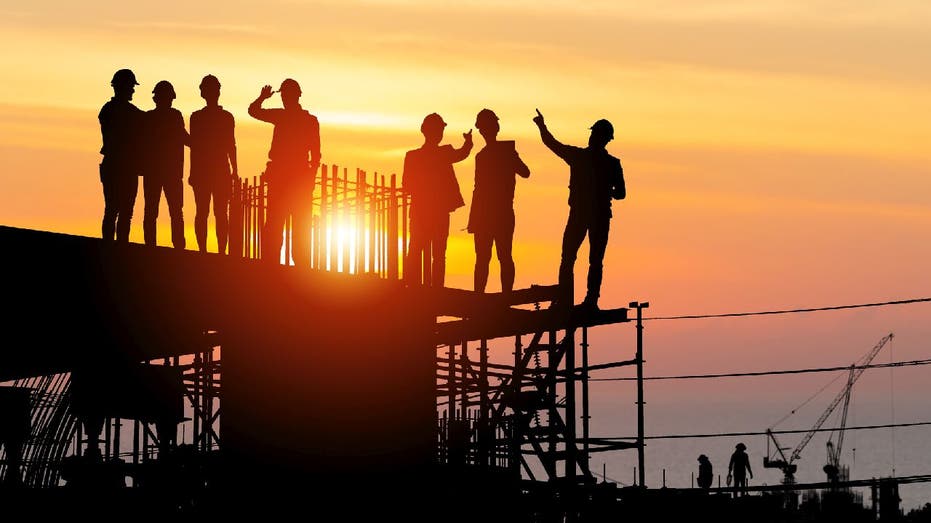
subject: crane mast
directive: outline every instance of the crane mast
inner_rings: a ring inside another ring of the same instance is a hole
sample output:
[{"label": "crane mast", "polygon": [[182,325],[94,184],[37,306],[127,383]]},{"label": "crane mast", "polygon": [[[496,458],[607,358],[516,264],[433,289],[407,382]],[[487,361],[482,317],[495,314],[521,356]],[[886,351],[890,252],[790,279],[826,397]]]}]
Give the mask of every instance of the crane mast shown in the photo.
[{"label": "crane mast", "polygon": [[845,433],[845,429],[850,400],[855,368],[851,366],[850,373],[847,384],[845,388],[844,404],[842,410],[839,426],[837,430],[838,436],[836,447],[832,441],[833,433],[826,443],[827,449],[827,464],[822,468],[828,477],[828,480],[835,483],[839,480],[840,468],[840,456],[842,451]]}]

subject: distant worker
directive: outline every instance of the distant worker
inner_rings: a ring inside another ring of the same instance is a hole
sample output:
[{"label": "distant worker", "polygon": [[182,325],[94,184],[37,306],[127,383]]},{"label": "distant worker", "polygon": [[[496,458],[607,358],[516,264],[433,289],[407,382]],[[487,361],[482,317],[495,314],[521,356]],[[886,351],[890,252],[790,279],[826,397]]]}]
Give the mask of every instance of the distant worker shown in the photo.
[{"label": "distant worker", "polygon": [[116,240],[120,242],[128,242],[132,217],[138,189],[138,178],[141,164],[140,153],[140,135],[142,127],[143,112],[131,103],[137,81],[133,72],[128,69],[120,69],[112,76],[111,84],[115,95],[101,107],[98,117],[102,138],[102,147],[100,151],[103,157],[99,167],[100,180],[103,188],[104,210],[101,228],[102,238],[106,240]]},{"label": "distant worker", "polygon": [[156,107],[145,114],[145,136],[147,157],[143,170],[143,184],[144,206],[143,229],[145,245],[156,246],[156,226],[162,192],[164,192],[170,216],[172,244],[175,248],[185,249],[185,242],[183,216],[183,191],[184,147],[190,144],[190,139],[185,127],[184,119],[180,111],[171,106],[176,95],[172,84],[165,80],[157,82],[153,90],[153,97]]},{"label": "distant worker", "polygon": [[[262,103],[274,94],[270,85],[263,87],[257,99],[249,105],[248,114],[257,119],[274,124],[274,130],[264,176],[268,185],[266,217],[263,232],[261,259],[277,264],[280,260],[284,228],[287,218],[291,217],[293,225],[291,243],[293,247],[293,260],[295,265],[309,267],[311,259],[311,244],[310,239],[313,196],[316,173],[320,163],[320,139],[318,119],[302,107],[299,100],[302,93],[299,83],[292,79],[284,79],[279,89],[284,108],[268,109],[262,108]],[[285,264],[289,264],[291,256],[285,252]]]},{"label": "distant worker", "polygon": [[501,288],[503,292],[511,292],[515,277],[515,267],[512,255],[512,248],[515,220],[513,205],[517,174],[526,179],[530,176],[530,170],[517,154],[514,140],[500,141],[496,138],[500,129],[498,116],[490,109],[482,109],[477,116],[475,124],[486,143],[485,147],[476,154],[474,187],[467,229],[473,236],[476,258],[474,274],[474,291],[485,292],[493,243],[495,247],[500,267]]},{"label": "distant worker", "polygon": [[713,482],[713,466],[709,459],[706,455],[702,454],[698,457],[699,467],[699,471],[697,481],[698,486],[703,489],[707,489],[711,487]]},{"label": "distant worker", "polygon": [[238,180],[237,151],[235,137],[235,123],[233,115],[218,104],[220,93],[220,82],[214,75],[205,75],[199,85],[201,97],[206,101],[206,106],[192,113],[190,119],[191,147],[191,163],[189,183],[193,189],[196,209],[195,216],[195,236],[200,252],[207,252],[208,220],[212,199],[215,224],[215,231],[218,253],[224,254],[227,248],[229,228],[229,202],[233,183]]},{"label": "distant worker", "polygon": [[752,480],[753,475],[750,464],[749,458],[746,452],[746,447],[743,442],[736,444],[736,449],[733,453],[730,458],[728,470],[728,477],[732,477],[735,490],[735,496],[741,496],[746,494],[747,480],[747,473]]},{"label": "distant worker", "polygon": [[431,113],[424,118],[420,129],[424,137],[424,143],[420,148],[406,152],[402,177],[402,189],[411,195],[410,224],[410,247],[404,266],[404,282],[436,287],[443,287],[445,280],[445,259],[451,212],[465,205],[452,165],[467,158],[473,146],[471,130],[463,134],[464,143],[458,150],[451,145],[440,145],[446,124],[438,113]]},{"label": "distant worker", "polygon": [[562,241],[562,249],[558,283],[563,290],[572,288],[574,266],[578,250],[587,234],[589,241],[589,266],[587,282],[587,293],[580,305],[582,309],[597,310],[603,274],[603,261],[609,236],[612,199],[618,200],[626,198],[626,189],[620,160],[608,153],[605,147],[614,137],[613,125],[607,120],[601,118],[592,125],[587,148],[582,148],[563,144],[555,139],[546,126],[543,115],[537,109],[537,114],[532,120],[537,124],[544,144],[570,166],[569,193],[569,214]]}]

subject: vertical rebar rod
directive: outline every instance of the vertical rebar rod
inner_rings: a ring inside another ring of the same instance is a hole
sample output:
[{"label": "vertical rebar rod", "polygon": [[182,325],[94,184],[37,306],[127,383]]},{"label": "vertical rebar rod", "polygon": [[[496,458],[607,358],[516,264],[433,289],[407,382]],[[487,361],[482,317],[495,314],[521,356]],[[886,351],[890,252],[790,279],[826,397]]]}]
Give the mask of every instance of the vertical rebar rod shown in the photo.
[{"label": "vertical rebar rod", "polygon": [[329,245],[328,240],[330,224],[329,207],[329,170],[326,164],[320,164],[321,178],[320,220],[320,230],[321,234],[320,245],[320,270],[328,270],[328,258]]},{"label": "vertical rebar rod", "polygon": [[339,167],[336,165],[331,165],[331,177],[330,200],[328,204],[331,217],[330,233],[328,255],[328,270],[333,271],[337,271],[338,251],[338,243],[337,245],[338,236],[335,230],[340,226],[337,206],[339,182]]},{"label": "vertical rebar rod", "polygon": [[390,240],[388,247],[388,278],[392,280],[397,280],[399,276],[399,265],[398,258],[399,254],[398,235],[398,207],[396,177],[393,173],[390,177],[390,189],[388,205],[388,236]]}]

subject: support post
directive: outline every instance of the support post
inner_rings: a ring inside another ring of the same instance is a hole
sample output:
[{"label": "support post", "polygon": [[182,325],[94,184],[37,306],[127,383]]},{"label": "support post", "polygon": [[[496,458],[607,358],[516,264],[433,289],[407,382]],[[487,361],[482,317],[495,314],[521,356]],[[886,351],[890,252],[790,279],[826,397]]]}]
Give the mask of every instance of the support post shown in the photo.
[{"label": "support post", "polygon": [[645,469],[644,465],[645,457],[644,449],[645,445],[644,428],[644,403],[643,380],[643,309],[648,308],[649,302],[631,302],[629,306],[636,309],[637,317],[636,321],[637,343],[636,350],[637,384],[637,396],[638,432],[637,438],[638,460],[639,483],[641,487],[645,487]]},{"label": "support post", "polygon": [[582,327],[581,355],[582,361],[581,377],[582,383],[581,395],[582,407],[582,423],[583,451],[582,459],[587,464],[590,459],[589,448],[590,426],[589,399],[588,343],[587,327]]}]

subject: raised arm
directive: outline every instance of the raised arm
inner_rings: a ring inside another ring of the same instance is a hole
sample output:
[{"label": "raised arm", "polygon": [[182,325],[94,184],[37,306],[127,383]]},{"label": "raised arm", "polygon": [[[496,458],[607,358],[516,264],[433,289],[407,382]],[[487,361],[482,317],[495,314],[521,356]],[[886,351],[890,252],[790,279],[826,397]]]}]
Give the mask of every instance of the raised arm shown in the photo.
[{"label": "raised arm", "polygon": [[272,87],[269,85],[265,85],[261,90],[259,96],[248,106],[248,114],[254,118],[263,121],[271,123],[275,123],[274,118],[274,111],[262,108],[262,103],[272,96]]},{"label": "raised arm", "polygon": [[564,160],[568,161],[568,157],[570,153],[571,148],[555,139],[546,126],[543,116],[538,109],[536,111],[537,115],[533,118],[533,122],[538,126],[543,143],[558,156]]},{"label": "raised arm", "polygon": [[454,152],[451,158],[451,163],[456,163],[466,159],[469,155],[473,146],[472,133],[471,128],[468,132],[463,134],[464,142],[462,146],[458,149],[453,149]]}]

